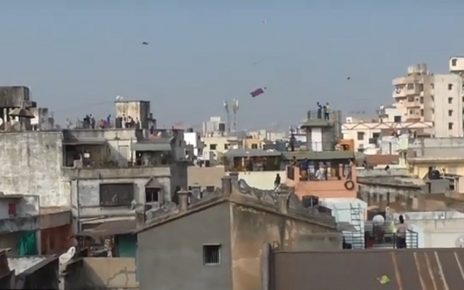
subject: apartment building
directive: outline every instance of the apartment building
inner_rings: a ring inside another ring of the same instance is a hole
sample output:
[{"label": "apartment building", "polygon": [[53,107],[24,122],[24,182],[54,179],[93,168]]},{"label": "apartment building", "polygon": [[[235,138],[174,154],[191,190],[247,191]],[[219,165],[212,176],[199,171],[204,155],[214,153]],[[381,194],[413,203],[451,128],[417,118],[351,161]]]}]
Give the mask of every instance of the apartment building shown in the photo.
[{"label": "apartment building", "polygon": [[394,92],[393,90],[394,106],[401,113],[396,118],[398,122],[432,122],[434,129],[434,137],[463,137],[463,116],[462,111],[463,103],[462,94],[463,96],[462,88],[463,80],[458,74],[443,74],[435,75],[429,72],[425,64],[419,64],[408,67],[407,74],[403,76],[393,79]]}]

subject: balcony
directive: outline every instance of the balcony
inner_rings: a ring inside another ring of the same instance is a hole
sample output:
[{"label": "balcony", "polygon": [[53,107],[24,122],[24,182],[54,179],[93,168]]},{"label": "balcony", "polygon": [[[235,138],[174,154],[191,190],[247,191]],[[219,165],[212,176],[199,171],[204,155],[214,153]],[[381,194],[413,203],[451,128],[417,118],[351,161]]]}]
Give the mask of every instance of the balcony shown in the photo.
[{"label": "balcony", "polygon": [[286,184],[291,187],[295,187],[295,192],[298,196],[302,197],[306,195],[311,195],[324,198],[339,197],[348,197],[353,198],[357,197],[356,169],[353,167],[350,174],[349,165],[340,164],[337,166],[338,165],[327,166],[327,176],[320,178],[318,178],[317,174],[308,173],[302,170],[297,166],[287,166],[287,176]]}]

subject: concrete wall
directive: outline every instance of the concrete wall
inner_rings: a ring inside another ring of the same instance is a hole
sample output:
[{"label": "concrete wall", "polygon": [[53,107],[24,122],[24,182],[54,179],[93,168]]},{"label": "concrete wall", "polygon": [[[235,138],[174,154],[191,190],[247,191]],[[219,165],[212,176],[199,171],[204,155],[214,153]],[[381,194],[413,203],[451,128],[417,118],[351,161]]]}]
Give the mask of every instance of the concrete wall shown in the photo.
[{"label": "concrete wall", "polygon": [[[226,290],[232,288],[230,265],[231,265],[230,250],[230,220],[229,206],[227,202],[184,217],[161,225],[138,234],[137,273],[140,284],[140,289],[147,290],[155,289],[160,290],[196,290],[217,289]],[[203,248],[204,244],[221,244],[220,265],[209,266],[203,264]]]},{"label": "concrete wall", "polygon": [[70,202],[69,194],[70,190],[63,181],[61,168],[63,163],[62,156],[62,136],[61,132],[21,132],[17,133],[0,133],[0,190],[7,194],[16,193],[40,195],[40,200],[41,206],[69,206]]},{"label": "concrete wall", "polygon": [[16,217],[26,217],[39,215],[39,196],[25,196],[18,199],[12,199],[0,198],[0,219],[6,219],[10,218],[8,211],[10,202],[16,204]]},{"label": "concrete wall", "polygon": [[148,129],[148,119],[150,111],[150,102],[146,101],[115,101],[116,114],[116,118],[125,115],[125,117],[132,117],[135,121],[137,117],[141,124],[142,128]]},{"label": "concrete wall", "polygon": [[330,228],[304,222],[289,218],[287,216],[242,206],[241,205],[231,204],[232,212],[232,231],[231,236],[232,254],[233,290],[250,289],[263,289],[261,284],[260,269],[261,250],[266,243],[275,243],[283,250],[293,251],[326,250],[341,249],[341,237]]},{"label": "concrete wall", "polygon": [[239,179],[245,180],[249,186],[259,189],[266,190],[270,190],[274,189],[274,182],[277,174],[279,174],[281,178],[281,182],[283,185],[286,181],[286,171],[251,171],[249,172],[239,172]]},{"label": "concrete wall", "polygon": [[[128,166],[128,162],[134,161],[135,157],[132,151],[132,145],[142,138],[143,134],[142,130],[133,129],[111,128],[102,130],[98,129],[94,130],[81,130],[77,129],[73,130],[65,130],[63,133],[66,140],[81,140],[104,139],[107,143],[107,152],[101,157],[106,159],[104,160],[117,162],[121,166]],[[90,145],[85,149],[91,150]]]},{"label": "concrete wall", "polygon": [[[447,211],[434,211],[432,212],[411,212],[403,213],[406,219],[406,223],[409,228],[417,232],[418,232],[418,244],[419,248],[452,248],[457,246],[456,241],[460,238],[464,238],[464,234],[463,230],[464,226],[464,214],[459,212]],[[399,217],[397,213],[395,217]]]},{"label": "concrete wall", "polygon": [[[135,258],[113,258],[99,257],[95,258],[87,257],[73,264],[69,265],[67,271],[70,274],[66,277],[65,284],[65,290],[100,289],[139,289],[139,285],[136,279],[136,273]],[[151,289],[155,289],[153,286]]]},{"label": "concrete wall", "polygon": [[224,166],[210,167],[201,167],[189,166],[188,169],[188,185],[191,186],[197,184],[203,187],[210,186],[214,186],[220,189],[221,185],[221,178],[225,176],[225,170]]}]

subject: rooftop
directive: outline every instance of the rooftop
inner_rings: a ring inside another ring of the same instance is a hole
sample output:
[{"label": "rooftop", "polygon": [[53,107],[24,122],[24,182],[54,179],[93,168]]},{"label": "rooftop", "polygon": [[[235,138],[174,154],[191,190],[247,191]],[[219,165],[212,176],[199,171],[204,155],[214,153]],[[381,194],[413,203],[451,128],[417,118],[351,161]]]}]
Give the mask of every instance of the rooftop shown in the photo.
[{"label": "rooftop", "polygon": [[206,197],[202,199],[197,199],[193,198],[193,202],[188,207],[187,211],[180,211],[179,207],[168,203],[167,208],[160,208],[156,210],[161,213],[146,223],[144,227],[137,229],[137,232],[142,232],[162,224],[168,223],[172,221],[206,209],[216,205],[228,202],[237,204],[258,210],[280,215],[284,215],[291,219],[303,221],[309,223],[317,224],[325,227],[335,229],[336,227],[335,221],[329,213],[321,213],[315,208],[305,208],[298,196],[286,189],[282,188],[281,194],[283,193],[287,198],[288,209],[286,213],[282,213],[279,209],[278,193],[274,191],[259,190],[248,186],[244,180],[235,181],[231,178],[225,177],[225,180],[230,180],[232,188],[230,193],[222,191],[211,193]]},{"label": "rooftop", "polygon": [[288,289],[299,290],[307,289],[310,284],[312,289],[325,289],[330,290],[334,289],[353,290],[368,289],[372,290],[379,289],[421,290],[428,289],[461,289],[464,284],[464,275],[462,266],[464,262],[464,249],[456,248],[452,249],[410,249],[398,250],[394,249],[388,250],[351,250],[327,252],[276,252],[274,260],[275,290],[284,290]]}]

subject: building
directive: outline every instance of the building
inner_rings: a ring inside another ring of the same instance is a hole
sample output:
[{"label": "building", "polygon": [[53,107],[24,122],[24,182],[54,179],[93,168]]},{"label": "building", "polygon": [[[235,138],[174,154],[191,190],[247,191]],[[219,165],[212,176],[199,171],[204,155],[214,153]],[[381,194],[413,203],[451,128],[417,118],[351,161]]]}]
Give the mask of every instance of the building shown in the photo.
[{"label": "building", "polygon": [[236,149],[241,147],[242,143],[242,137],[235,135],[230,135],[228,136],[206,136],[202,138],[204,144],[203,155],[201,159],[206,166],[221,164],[225,152],[230,149]]},{"label": "building", "polygon": [[184,131],[184,138],[186,145],[187,149],[187,155],[193,159],[197,160],[196,159],[203,156],[203,151],[204,145],[202,141],[199,133],[190,129],[186,131]]},{"label": "building", "polygon": [[464,138],[417,138],[408,144],[406,159],[410,173],[421,178],[426,177],[431,167],[447,174],[451,174],[460,176],[464,176]]},{"label": "building", "polygon": [[124,128],[129,127],[125,124],[130,121],[130,119],[139,124],[140,129],[149,129],[152,127],[156,128],[156,121],[151,113],[150,108],[150,101],[132,100],[124,100],[119,96],[115,102],[116,116],[116,128]]},{"label": "building", "polygon": [[334,150],[338,140],[341,139],[341,111],[335,111],[331,112],[326,116],[321,116],[322,112],[316,111],[308,111],[307,118],[299,127],[306,133],[306,149],[313,151],[329,151]]},{"label": "building", "polygon": [[10,248],[12,254],[19,256],[38,255],[49,255],[59,253],[67,249],[71,243],[71,214],[69,208],[51,207],[41,207],[39,196],[31,195],[10,194],[6,195],[0,192],[0,248]]},{"label": "building", "polygon": [[336,225],[330,214],[319,212],[318,207],[305,208],[298,198],[287,191],[282,191],[277,194],[273,191],[262,191],[251,189],[234,178],[224,177],[221,192],[206,196],[195,202],[188,203],[188,192],[179,192],[179,207],[148,222],[138,232],[137,274],[141,289],[153,289],[153,284],[159,289],[187,289],[191,290],[220,289],[263,289],[260,266],[260,253],[264,244],[271,243],[275,247],[283,250],[312,249],[316,250],[341,248],[341,237],[336,229]]},{"label": "building", "polygon": [[210,117],[210,119],[202,124],[202,130],[203,136],[226,135],[226,123],[220,119],[222,118],[218,116],[213,116],[215,117]]},{"label": "building", "polygon": [[378,154],[398,154],[399,145],[398,144],[400,138],[403,138],[413,134],[417,134],[421,135],[426,134],[432,135],[434,131],[434,127],[432,122],[425,122],[421,121],[413,122],[390,122],[390,120],[366,121],[356,120],[348,116],[345,123],[342,126],[343,139],[348,140],[354,140],[354,151],[364,153],[369,155]]},{"label": "building", "polygon": [[53,117],[49,114],[47,108],[39,108],[36,103],[31,100],[30,95],[30,91],[28,87],[20,86],[0,86],[0,130],[3,131],[38,130],[48,130],[53,129],[54,125]]},{"label": "building", "polygon": [[434,127],[434,137],[463,137],[463,118],[462,109],[463,105],[462,78],[454,74],[445,74],[435,75],[429,72],[425,63],[408,67],[407,75],[393,79],[393,87],[394,85],[393,97],[395,102],[394,106],[401,114],[401,118],[397,117],[397,121],[404,122],[432,122]]},{"label": "building", "polygon": [[142,130],[133,128],[122,129],[88,130],[64,130],[64,175],[69,182],[75,228],[79,232],[98,225],[106,221],[120,221],[135,220],[135,211],[136,207],[155,206],[165,201],[171,201],[176,191],[187,186],[187,163],[184,155],[185,145],[182,132],[162,130],[157,130],[146,139]]}]

